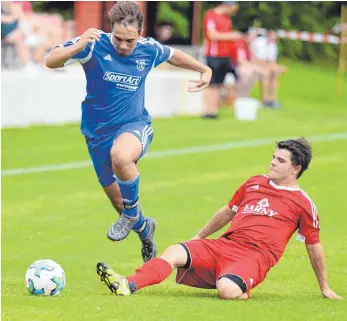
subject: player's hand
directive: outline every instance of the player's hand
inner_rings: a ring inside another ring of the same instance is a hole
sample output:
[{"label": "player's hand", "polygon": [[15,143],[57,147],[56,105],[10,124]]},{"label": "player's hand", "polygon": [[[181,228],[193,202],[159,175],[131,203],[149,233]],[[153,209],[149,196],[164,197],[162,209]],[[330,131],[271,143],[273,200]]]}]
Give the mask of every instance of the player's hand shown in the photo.
[{"label": "player's hand", "polygon": [[94,43],[100,39],[100,32],[99,30],[94,28],[90,28],[82,34],[80,41],[77,42],[77,43],[80,47],[83,51],[89,42]]},{"label": "player's hand", "polygon": [[188,89],[189,92],[198,92],[203,90],[208,87],[212,76],[212,71],[209,67],[207,70],[201,73],[200,80],[190,80],[190,82],[193,82],[197,84],[194,86],[189,86]]},{"label": "player's hand", "polygon": [[191,237],[191,240],[198,240],[202,239],[199,235],[195,235],[192,239]]},{"label": "player's hand", "polygon": [[332,299],[344,299],[338,295],[329,288],[327,289],[322,290],[322,293],[325,298]]}]

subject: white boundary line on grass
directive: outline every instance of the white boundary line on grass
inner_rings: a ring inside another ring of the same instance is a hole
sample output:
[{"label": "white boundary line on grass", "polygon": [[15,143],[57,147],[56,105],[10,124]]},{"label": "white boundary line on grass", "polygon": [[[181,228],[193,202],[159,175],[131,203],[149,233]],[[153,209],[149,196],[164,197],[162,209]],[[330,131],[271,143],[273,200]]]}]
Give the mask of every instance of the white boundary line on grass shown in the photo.
[{"label": "white boundary line on grass", "polygon": [[[241,148],[263,146],[273,144],[277,141],[288,139],[288,138],[267,138],[252,140],[233,142],[221,144],[196,146],[178,149],[171,149],[153,152],[149,152],[145,155],[144,159],[156,159],[170,156],[174,156],[200,153],[217,151],[221,151]],[[34,167],[10,169],[1,170],[1,176],[9,176],[33,173],[57,171],[82,168],[87,167],[92,165],[91,161],[77,161],[79,162],[66,163]],[[306,138],[311,142],[322,142],[342,140],[347,139],[347,132],[340,133],[330,134],[325,135],[309,136]]]}]

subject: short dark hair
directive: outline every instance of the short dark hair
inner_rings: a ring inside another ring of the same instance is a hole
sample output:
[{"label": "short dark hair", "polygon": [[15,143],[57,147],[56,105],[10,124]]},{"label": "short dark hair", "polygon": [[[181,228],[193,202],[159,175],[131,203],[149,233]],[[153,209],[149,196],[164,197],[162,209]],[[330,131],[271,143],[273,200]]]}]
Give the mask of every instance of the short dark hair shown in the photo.
[{"label": "short dark hair", "polygon": [[122,24],[125,26],[132,25],[136,25],[139,33],[141,33],[143,26],[144,17],[141,11],[140,7],[136,2],[130,1],[119,1],[114,5],[113,5],[109,12],[109,17],[112,30],[115,24]]},{"label": "short dark hair", "polygon": [[170,22],[166,21],[158,21],[155,26],[156,27],[160,28],[161,27],[168,27],[166,26],[170,27],[174,27],[174,24]]},{"label": "short dark hair", "polygon": [[300,165],[302,167],[300,172],[298,173],[297,178],[301,176],[305,170],[307,170],[312,158],[312,149],[310,143],[303,137],[296,139],[292,139],[281,141],[276,143],[278,149],[285,149],[291,152],[292,156],[291,157],[291,161],[294,166]]}]

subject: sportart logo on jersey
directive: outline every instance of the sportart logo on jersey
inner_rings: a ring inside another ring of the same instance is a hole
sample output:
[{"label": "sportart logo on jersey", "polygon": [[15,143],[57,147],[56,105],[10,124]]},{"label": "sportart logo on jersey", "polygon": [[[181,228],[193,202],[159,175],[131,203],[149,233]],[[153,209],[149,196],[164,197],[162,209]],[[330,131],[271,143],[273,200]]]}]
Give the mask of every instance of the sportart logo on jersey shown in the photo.
[{"label": "sportart logo on jersey", "polygon": [[266,215],[270,217],[272,217],[278,214],[278,212],[276,212],[270,209],[270,207],[269,202],[267,198],[265,198],[260,201],[256,203],[256,205],[251,204],[247,204],[244,208],[242,212],[242,214],[249,214],[262,215]]},{"label": "sportart logo on jersey", "polygon": [[141,77],[130,75],[120,73],[110,72],[105,72],[103,79],[107,81],[114,82],[119,89],[131,91],[135,91],[137,90],[141,80]]}]

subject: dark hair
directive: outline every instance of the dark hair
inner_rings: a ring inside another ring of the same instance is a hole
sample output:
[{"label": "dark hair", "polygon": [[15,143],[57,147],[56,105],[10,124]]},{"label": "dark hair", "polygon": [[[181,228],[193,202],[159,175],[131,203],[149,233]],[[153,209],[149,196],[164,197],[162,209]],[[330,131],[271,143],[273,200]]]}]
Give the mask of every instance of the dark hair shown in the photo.
[{"label": "dark hair", "polygon": [[144,17],[140,9],[140,7],[136,2],[130,1],[119,1],[109,10],[109,17],[112,30],[115,24],[122,24],[127,27],[129,25],[136,25],[139,33],[141,33],[143,26]]},{"label": "dark hair", "polygon": [[166,26],[170,27],[174,27],[174,24],[170,22],[166,21],[158,21],[155,26],[156,27],[160,28],[161,27],[166,27]]},{"label": "dark hair", "polygon": [[307,170],[312,158],[312,149],[310,143],[303,137],[301,137],[297,139],[293,139],[277,142],[276,144],[278,149],[285,149],[291,152],[292,156],[291,155],[291,160],[292,164],[296,166],[299,165],[302,167],[300,172],[298,173],[297,178],[298,178],[302,175],[305,170]]}]

